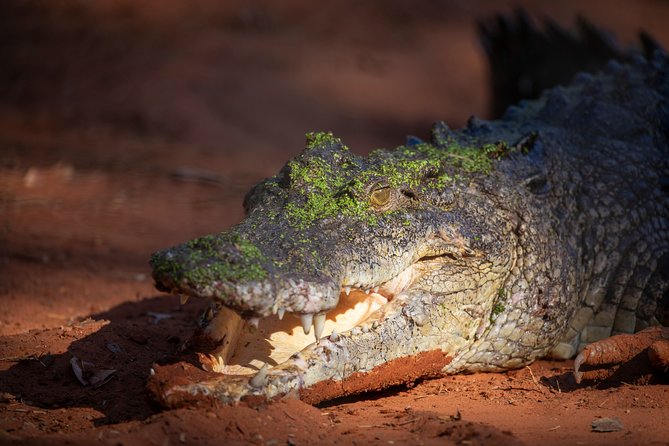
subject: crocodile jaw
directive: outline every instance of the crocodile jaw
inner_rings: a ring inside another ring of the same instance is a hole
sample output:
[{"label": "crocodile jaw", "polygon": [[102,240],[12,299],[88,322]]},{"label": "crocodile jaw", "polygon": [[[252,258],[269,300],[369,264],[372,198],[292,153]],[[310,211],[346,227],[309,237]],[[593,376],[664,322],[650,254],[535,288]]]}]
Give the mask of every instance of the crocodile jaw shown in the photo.
[{"label": "crocodile jaw", "polygon": [[[345,286],[341,289],[339,304],[332,310],[318,314],[284,312],[261,319],[255,318],[246,321],[247,330],[242,330],[237,343],[241,347],[229,352],[228,356],[215,355],[215,363],[211,370],[220,373],[240,375],[254,374],[266,364],[282,364],[294,354],[303,350],[313,344],[321,344],[324,335],[329,339],[336,340],[338,336],[362,325],[396,296],[407,290],[415,279],[417,269],[412,265],[393,279],[379,286],[362,289]],[[216,315],[206,329],[217,332],[216,337],[221,338],[226,335],[221,330],[230,325],[227,321],[240,319],[235,311],[223,306],[220,315]],[[262,350],[269,340],[271,352],[261,360],[257,356],[257,352]]]},{"label": "crocodile jaw", "polygon": [[[220,307],[205,329],[205,334],[219,346],[214,350],[199,355],[204,369],[217,373],[208,379],[186,384],[163,386],[154,393],[159,402],[169,407],[176,407],[194,399],[208,398],[223,403],[234,403],[254,395],[269,399],[280,395],[306,391],[318,383],[341,381],[353,372],[364,372],[383,362],[372,358],[357,365],[360,356],[353,345],[366,337],[371,346],[383,338],[384,325],[407,317],[402,311],[406,302],[403,294],[411,285],[417,275],[416,268],[412,265],[394,279],[379,287],[377,292],[343,288],[339,307],[329,312],[322,327],[304,327],[298,315],[285,315],[282,320],[276,315],[261,319],[256,327],[226,307]],[[311,392],[308,398],[312,402],[318,402],[318,393]],[[314,337],[314,331],[319,331],[326,335]],[[346,370],[349,365],[353,370]]]},{"label": "crocodile jaw", "polygon": [[303,350],[315,342],[320,343],[323,337],[336,337],[338,333],[344,333],[359,325],[380,308],[389,302],[384,295],[377,293],[366,293],[361,290],[353,290],[348,294],[342,293],[340,304],[326,315],[310,315],[287,313],[281,317],[275,315],[265,318],[248,321],[241,318],[235,311],[223,306],[217,309],[215,314],[204,329],[205,335],[214,340],[229,339],[229,343],[225,342],[213,351],[200,355],[204,367],[208,370],[228,375],[254,375],[266,364],[275,365],[285,362],[295,353]]}]

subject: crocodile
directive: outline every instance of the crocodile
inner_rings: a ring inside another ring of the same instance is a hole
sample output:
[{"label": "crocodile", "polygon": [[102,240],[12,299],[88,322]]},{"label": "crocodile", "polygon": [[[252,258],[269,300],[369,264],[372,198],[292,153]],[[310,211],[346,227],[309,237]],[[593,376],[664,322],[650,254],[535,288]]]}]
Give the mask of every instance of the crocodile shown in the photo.
[{"label": "crocodile", "polygon": [[307,134],[306,148],[275,175],[254,186],[244,198],[245,219],[231,229],[156,252],[151,259],[156,287],[165,292],[211,299],[196,338],[207,341],[199,356],[208,374],[196,380],[165,383],[154,392],[160,402],[173,407],[198,398],[226,403],[257,397],[270,399],[290,394],[312,403],[381,386],[405,383],[421,378],[462,372],[501,371],[524,366],[542,357],[572,358],[589,343],[622,333],[633,333],[650,326],[669,326],[669,58],[659,50],[653,58],[635,57],[626,65],[612,60],[599,74],[578,74],[570,85],[547,90],[536,100],[520,101],[496,121],[471,118],[463,129],[453,130],[441,122],[434,124],[429,140],[409,137],[404,145],[391,150],[376,149],[367,156],[356,156],[339,138],[328,132]]}]

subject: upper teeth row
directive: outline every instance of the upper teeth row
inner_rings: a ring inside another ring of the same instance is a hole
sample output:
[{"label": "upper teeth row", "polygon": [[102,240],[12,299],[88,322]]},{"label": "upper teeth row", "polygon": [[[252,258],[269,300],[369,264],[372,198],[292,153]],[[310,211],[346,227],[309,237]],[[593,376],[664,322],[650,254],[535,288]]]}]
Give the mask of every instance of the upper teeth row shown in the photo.
[{"label": "upper teeth row", "polygon": [[[325,313],[311,314],[313,313],[306,313],[301,315],[301,323],[303,330],[306,335],[310,333],[312,324],[314,327],[314,333],[317,343],[320,339],[324,329],[326,318]],[[249,325],[254,328],[258,328],[259,324],[259,318],[250,318],[248,321]],[[275,311],[280,321],[282,320],[286,311],[284,308],[280,308]],[[373,290],[376,294],[379,289],[379,285],[374,287],[363,290],[366,294],[370,294]],[[182,294],[180,296],[181,303],[184,304],[188,301],[189,296]],[[346,295],[350,295],[352,289],[351,285],[344,288]]]},{"label": "upper teeth row", "polygon": [[[365,290],[361,289],[360,290],[365,292],[366,294],[370,294],[372,291],[376,293],[378,293],[379,289],[379,286],[376,286],[372,288],[363,289]],[[345,287],[344,288],[344,292],[347,294],[345,295],[350,295],[352,288],[351,286],[347,286]]]},{"label": "upper teeth row", "polygon": [[[325,313],[311,314],[313,313],[307,313],[300,315],[302,328],[306,336],[311,332],[311,326],[313,325],[314,329],[314,333],[317,343],[320,339],[324,329],[326,318]],[[248,324],[255,329],[258,328],[260,319],[256,317],[253,317],[247,320]],[[280,309],[277,313],[280,320],[282,319],[285,313],[285,309]]]},{"label": "upper teeth row", "polygon": [[[314,333],[317,343],[322,335],[324,329],[326,317],[325,313],[313,314],[307,313],[301,315],[301,322],[304,333],[308,335],[311,330],[311,326],[314,325]],[[257,329],[259,325],[259,318],[254,317],[247,320],[249,325],[255,329]],[[286,310],[282,308],[277,310],[277,315],[280,320],[282,320],[285,314]],[[182,294],[180,296],[181,305],[187,303],[189,296]]]},{"label": "upper teeth row", "polygon": [[[326,316],[324,313],[312,314],[308,313],[301,315],[301,322],[304,333],[308,335],[313,324],[314,328],[314,334],[317,342],[320,340],[325,326]],[[372,291],[378,294],[379,286],[375,286],[364,290],[365,294],[370,294]],[[348,296],[350,294],[352,287],[348,286],[344,288],[344,290]],[[279,309],[278,311],[279,319],[282,319],[285,310]]]}]

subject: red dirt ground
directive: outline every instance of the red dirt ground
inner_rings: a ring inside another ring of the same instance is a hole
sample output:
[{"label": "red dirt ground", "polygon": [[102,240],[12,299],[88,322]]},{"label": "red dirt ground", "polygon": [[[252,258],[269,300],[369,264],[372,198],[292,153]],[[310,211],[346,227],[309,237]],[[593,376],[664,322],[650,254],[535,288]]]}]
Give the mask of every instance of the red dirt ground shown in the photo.
[{"label": "red dirt ground", "polygon": [[[152,364],[175,363],[178,346],[193,332],[195,319],[205,302],[191,301],[185,306],[153,289],[147,262],[151,252],[196,236],[223,230],[242,218],[241,201],[247,187],[277,171],[286,160],[301,150],[307,130],[332,130],[358,153],[402,143],[405,134],[425,136],[433,119],[461,126],[471,113],[484,117],[488,98],[485,61],[476,41],[475,19],[511,7],[507,2],[400,2],[343,1],[323,4],[301,0],[270,2],[159,1],[6,1],[0,7],[0,434],[1,444],[217,444],[221,443],[286,444],[669,444],[669,385],[574,386],[570,363],[542,361],[510,373],[451,376],[313,406],[290,398],[268,405],[163,411],[152,403],[144,389]],[[520,1],[530,11],[569,25],[579,11],[629,44],[642,27],[669,48],[669,4],[649,0],[576,2]],[[97,388],[81,385],[70,366],[72,357],[94,364],[92,371],[115,369],[109,380]],[[601,418],[617,418],[624,426],[618,432],[592,433],[591,422]]]}]

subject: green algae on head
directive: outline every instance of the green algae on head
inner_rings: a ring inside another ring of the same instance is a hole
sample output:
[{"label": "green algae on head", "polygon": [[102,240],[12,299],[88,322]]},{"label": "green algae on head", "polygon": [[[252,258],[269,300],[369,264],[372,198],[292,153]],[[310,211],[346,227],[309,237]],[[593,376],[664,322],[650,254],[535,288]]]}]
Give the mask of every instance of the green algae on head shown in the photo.
[{"label": "green algae on head", "polygon": [[480,173],[487,174],[491,172],[494,160],[499,159],[507,155],[510,150],[505,143],[487,144],[479,147],[460,144],[453,140],[447,140],[444,145],[437,146],[427,143],[418,144],[411,147],[401,147],[402,153],[409,157],[419,157],[435,162],[443,169],[448,166],[462,170],[467,173]]},{"label": "green algae on head", "polygon": [[329,145],[336,145],[340,147],[345,150],[348,150],[348,147],[344,145],[340,138],[334,136],[333,132],[310,132],[305,135],[307,142],[307,148],[310,149],[321,147]]},{"label": "green algae on head", "polygon": [[340,215],[351,217],[371,223],[376,220],[368,201],[357,199],[349,194],[348,188],[360,169],[355,162],[355,156],[350,153],[340,140],[328,132],[320,132],[307,134],[307,150],[295,160],[288,163],[288,175],[291,186],[295,186],[296,197],[300,195],[302,199],[297,202],[291,202],[286,205],[286,215],[293,226],[299,229],[306,229],[318,220],[334,217]]},{"label": "green algae on head", "polygon": [[409,191],[425,187],[434,188],[444,188],[454,183],[464,175],[487,174],[492,170],[494,160],[506,155],[509,150],[505,144],[488,144],[481,147],[462,145],[452,139],[435,139],[437,145],[425,143],[399,147],[392,151],[375,150],[366,158],[356,157],[341,141],[330,132],[307,133],[307,148],[301,155],[287,164],[287,174],[293,199],[286,206],[286,215],[294,228],[303,230],[309,228],[318,221],[339,216],[350,217],[370,225],[375,225],[384,212],[374,208],[369,200],[376,187],[387,187]]}]

